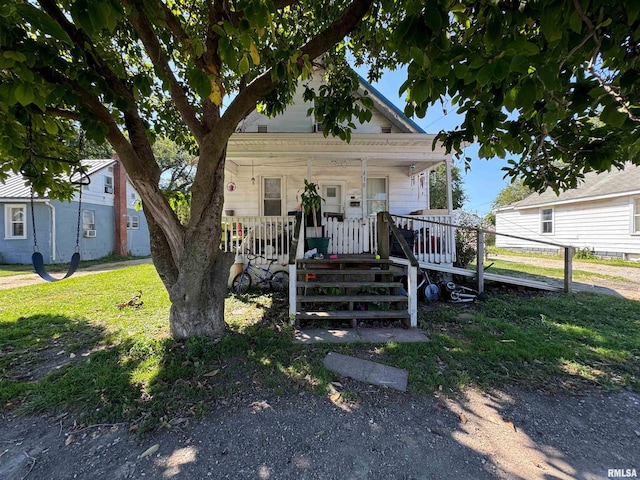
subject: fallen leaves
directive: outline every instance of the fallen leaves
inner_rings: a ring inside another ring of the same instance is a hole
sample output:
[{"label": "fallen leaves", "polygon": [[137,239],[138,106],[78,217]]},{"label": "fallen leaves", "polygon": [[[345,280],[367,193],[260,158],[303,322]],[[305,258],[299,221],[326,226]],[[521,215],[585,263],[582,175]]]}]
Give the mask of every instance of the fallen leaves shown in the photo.
[{"label": "fallen leaves", "polygon": [[138,459],[141,459],[151,455],[155,453],[159,450],[159,444],[155,444],[147,449],[142,454],[138,455]]}]

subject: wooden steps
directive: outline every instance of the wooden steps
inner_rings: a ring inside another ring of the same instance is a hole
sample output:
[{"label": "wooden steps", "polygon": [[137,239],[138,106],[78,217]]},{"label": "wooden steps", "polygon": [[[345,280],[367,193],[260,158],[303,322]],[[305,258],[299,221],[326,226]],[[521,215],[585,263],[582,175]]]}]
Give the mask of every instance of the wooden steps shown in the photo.
[{"label": "wooden steps", "polygon": [[337,321],[351,320],[351,326],[356,327],[359,321],[372,320],[388,321],[399,320],[407,321],[410,317],[408,310],[408,297],[402,293],[403,284],[394,280],[394,271],[389,269],[392,260],[377,260],[372,256],[355,256],[336,259],[298,259],[296,271],[296,321],[306,320]]}]

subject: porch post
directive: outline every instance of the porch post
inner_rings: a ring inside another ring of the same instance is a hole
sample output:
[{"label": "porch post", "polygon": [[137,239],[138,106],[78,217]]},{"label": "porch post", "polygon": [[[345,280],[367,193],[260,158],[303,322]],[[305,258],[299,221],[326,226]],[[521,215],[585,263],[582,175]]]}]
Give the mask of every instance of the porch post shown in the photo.
[{"label": "porch post", "polygon": [[446,184],[447,192],[447,207],[450,215],[453,211],[452,185],[452,176],[451,172],[452,164],[452,158],[447,158],[445,163],[446,165],[446,180],[447,186]]},{"label": "porch post", "polygon": [[408,292],[409,316],[410,314],[409,323],[409,328],[417,328],[417,299],[418,295],[417,284],[417,273],[418,267],[409,264],[408,269]]},{"label": "porch post", "polygon": [[361,159],[361,199],[362,219],[368,218],[367,217],[366,193],[367,183],[366,181],[367,177],[367,159]]}]

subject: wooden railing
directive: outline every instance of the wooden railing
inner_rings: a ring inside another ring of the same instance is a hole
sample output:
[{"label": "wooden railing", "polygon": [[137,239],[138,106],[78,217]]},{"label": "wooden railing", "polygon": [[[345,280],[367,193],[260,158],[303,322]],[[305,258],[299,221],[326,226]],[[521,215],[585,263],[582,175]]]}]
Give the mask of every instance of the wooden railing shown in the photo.
[{"label": "wooden railing", "polygon": [[[221,250],[230,251],[242,256],[249,254],[260,255],[267,258],[277,258],[280,263],[284,264],[289,262],[290,246],[293,233],[295,220],[295,216],[270,216],[266,217],[256,216],[222,216],[223,231],[221,241]],[[263,258],[257,257],[256,263],[267,262]]]},{"label": "wooden railing", "polygon": [[415,242],[413,248],[413,253],[419,261],[433,263],[453,264],[456,259],[455,232],[455,228],[452,224],[452,218],[448,215],[422,216],[408,216],[392,215],[395,224],[402,230],[407,230],[415,232]]}]

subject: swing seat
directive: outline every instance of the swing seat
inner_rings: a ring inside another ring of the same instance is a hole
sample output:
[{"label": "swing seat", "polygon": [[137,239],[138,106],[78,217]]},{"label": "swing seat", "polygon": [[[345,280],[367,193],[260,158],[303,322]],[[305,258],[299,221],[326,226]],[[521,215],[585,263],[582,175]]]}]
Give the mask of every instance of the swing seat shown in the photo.
[{"label": "swing seat", "polygon": [[49,282],[53,282],[65,279],[71,276],[75,272],[78,267],[80,260],[80,252],[75,252],[72,256],[69,268],[67,272],[64,277],[58,278],[51,276],[46,270],[44,262],[44,258],[40,252],[34,252],[32,256],[32,262],[35,270],[41,278]]}]

